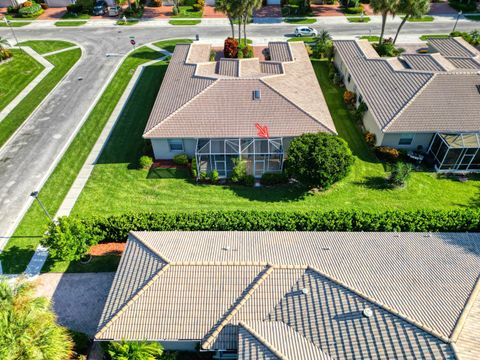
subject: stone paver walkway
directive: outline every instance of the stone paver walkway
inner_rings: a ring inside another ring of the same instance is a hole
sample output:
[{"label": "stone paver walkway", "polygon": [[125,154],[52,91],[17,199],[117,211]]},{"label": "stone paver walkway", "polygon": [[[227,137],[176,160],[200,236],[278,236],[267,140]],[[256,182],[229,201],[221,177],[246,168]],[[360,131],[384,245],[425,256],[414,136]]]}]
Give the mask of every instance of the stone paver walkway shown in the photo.
[{"label": "stone paver walkway", "polygon": [[214,6],[206,5],[204,7],[203,14],[203,18],[226,18],[226,16],[224,13],[220,12],[216,12]]},{"label": "stone paver walkway", "polygon": [[313,15],[314,16],[318,17],[323,16],[344,16],[343,12],[342,12],[340,7],[338,4],[332,5],[319,5],[313,4],[312,3],[311,8]]},{"label": "stone paver walkway", "polygon": [[173,6],[150,7],[149,7],[148,6],[144,8],[143,18],[149,19],[158,18],[167,18],[173,15]]},{"label": "stone paver walkway", "polygon": [[62,8],[51,8],[45,9],[43,13],[36,19],[40,20],[58,20],[62,18],[62,17],[66,12],[66,8],[64,7]]},{"label": "stone paver walkway", "polygon": [[429,10],[429,15],[456,15],[458,12],[456,10],[449,6],[450,5],[446,2],[442,2],[438,3],[431,3],[430,12]]},{"label": "stone paver walkway", "polygon": [[114,273],[47,273],[39,276],[37,292],[38,296],[44,296],[52,300],[53,304],[53,308],[58,317],[59,323],[73,330],[83,332],[92,336],[95,334],[100,317],[114,277]]},{"label": "stone paver walkway", "polygon": [[267,5],[254,12],[254,17],[257,18],[269,18],[267,17],[273,18],[278,17],[282,17],[281,6],[279,5]]}]

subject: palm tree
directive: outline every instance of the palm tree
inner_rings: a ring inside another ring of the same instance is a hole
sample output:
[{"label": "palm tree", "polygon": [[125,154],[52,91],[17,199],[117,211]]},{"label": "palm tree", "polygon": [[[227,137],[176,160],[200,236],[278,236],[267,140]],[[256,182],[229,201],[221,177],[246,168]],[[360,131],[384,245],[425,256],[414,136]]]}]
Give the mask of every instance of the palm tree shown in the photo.
[{"label": "palm tree", "polygon": [[429,11],[430,7],[430,0],[399,0],[397,8],[397,12],[405,14],[398,28],[394,39],[393,44],[395,44],[402,28],[406,21],[411,17],[421,17]]},{"label": "palm tree", "polygon": [[387,16],[390,12],[393,16],[395,13],[397,8],[398,0],[370,0],[370,4],[375,14],[380,13],[382,17],[382,21],[381,32],[379,42],[379,44],[382,44],[384,39],[384,35]]},{"label": "palm tree", "polygon": [[5,49],[3,48],[10,45],[7,39],[6,38],[2,38],[0,35],[0,49]]},{"label": "palm tree", "polygon": [[67,330],[56,323],[56,317],[52,310],[48,299],[34,296],[35,286],[29,282],[18,281],[11,285],[4,281],[0,281],[0,330],[0,359],[9,360],[32,360],[36,359],[53,360],[65,360],[71,358],[73,345]]},{"label": "palm tree", "polygon": [[245,48],[247,45],[247,41],[246,26],[249,20],[253,15],[254,11],[261,8],[262,6],[262,0],[242,0],[243,5],[241,8],[242,12],[242,16],[241,17],[243,24],[244,42]]},{"label": "palm tree", "polygon": [[112,342],[108,343],[107,348],[107,352],[110,356],[112,360],[154,360],[159,358],[163,354],[163,350],[162,346],[158,343],[150,342],[140,342],[136,341],[132,342],[127,342],[124,341],[120,342]]}]

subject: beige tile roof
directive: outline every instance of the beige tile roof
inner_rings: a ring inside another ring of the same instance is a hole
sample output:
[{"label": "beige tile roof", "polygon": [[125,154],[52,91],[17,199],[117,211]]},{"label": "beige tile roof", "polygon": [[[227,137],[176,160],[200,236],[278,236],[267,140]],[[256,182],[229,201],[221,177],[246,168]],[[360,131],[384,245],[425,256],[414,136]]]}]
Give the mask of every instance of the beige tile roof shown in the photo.
[{"label": "beige tile roof", "polygon": [[[117,275],[118,279],[112,287],[107,303],[115,303],[118,296],[125,300],[122,308],[106,306],[102,319],[111,319],[100,324],[96,340],[120,339],[197,339],[205,349],[237,349],[239,321],[248,324],[260,321],[282,321],[333,358],[353,358],[367,354],[371,358],[383,359],[393,354],[398,358],[453,358],[448,342],[480,273],[480,236],[475,234],[363,233],[212,232],[173,232],[151,233],[137,232],[130,237],[125,255],[133,253],[129,247],[138,248],[138,242],[145,244],[161,264],[157,273],[141,282],[146,284],[132,296],[124,297],[123,283],[130,284],[128,269],[142,267],[143,262],[131,257],[121,262]],[[373,317],[368,319],[360,315],[365,306],[373,309]]]},{"label": "beige tile roof", "polygon": [[461,69],[476,71],[480,70],[480,57],[476,57],[478,58],[448,58],[448,59],[456,68]]},{"label": "beige tile roof", "polygon": [[315,345],[283,322],[275,321],[255,321],[246,323],[240,323],[239,329],[238,352],[238,360],[273,359],[284,359],[307,360],[317,359],[322,360],[328,360],[331,358],[324,353]]},{"label": "beige tile roof", "polygon": [[[221,59],[218,63],[208,62],[209,47],[197,44],[177,46],[160,89],[144,133],[144,138],[233,137],[256,137],[258,131],[255,126],[256,122],[269,126],[270,136],[295,136],[308,132],[322,131],[335,133],[334,125],[303,44],[271,43],[276,60],[293,61],[286,63],[275,61],[261,62],[257,59]],[[261,100],[253,101],[254,90],[261,90]],[[227,108],[230,116],[224,116]]]},{"label": "beige tile roof", "polygon": [[480,54],[478,50],[460,37],[455,38],[431,38],[427,39],[428,43],[436,49],[442,56],[447,57],[466,57],[464,58],[474,57]]},{"label": "beige tile roof", "polygon": [[286,62],[290,62],[294,60],[294,57],[291,51],[291,45],[286,42],[270,42],[268,48],[269,48],[270,56],[272,61]]},{"label": "beige tile roof", "polygon": [[[347,69],[379,127],[384,132],[429,132],[446,131],[459,132],[480,131],[480,120],[478,113],[479,93],[477,87],[480,83],[479,77],[472,65],[476,60],[477,53],[458,39],[433,39],[442,41],[431,41],[431,45],[439,48],[441,54],[424,55],[406,54],[399,57],[412,68],[402,70],[388,59],[371,56],[371,51],[366,51],[367,47],[374,48],[364,42],[348,41],[335,41],[335,47]],[[456,54],[457,58],[445,57],[444,54]],[[470,70],[460,70],[457,66],[465,67],[470,66]],[[458,58],[458,56],[469,56],[469,58]]]}]

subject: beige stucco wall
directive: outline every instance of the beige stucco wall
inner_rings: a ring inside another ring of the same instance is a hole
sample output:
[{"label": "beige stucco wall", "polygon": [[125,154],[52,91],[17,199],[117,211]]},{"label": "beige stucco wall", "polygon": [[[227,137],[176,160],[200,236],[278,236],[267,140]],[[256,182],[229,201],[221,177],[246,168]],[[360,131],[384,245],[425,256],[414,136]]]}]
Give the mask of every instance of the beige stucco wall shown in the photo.
[{"label": "beige stucco wall", "polygon": [[385,134],[382,141],[381,145],[385,146],[394,147],[398,149],[413,150],[417,150],[419,145],[423,147],[423,151],[427,151],[431,141],[435,133],[414,133],[414,138],[413,136],[412,144],[408,145],[399,145],[399,141],[403,134],[397,133],[393,133],[391,134]]},{"label": "beige stucco wall", "polygon": [[165,350],[170,351],[192,351],[192,352],[196,351],[198,344],[199,346],[199,341],[191,340],[181,340],[177,341],[160,341],[161,344]]},{"label": "beige stucco wall", "polygon": [[171,151],[168,143],[168,139],[151,139],[151,141],[155,159],[166,159],[164,160],[172,159],[176,155],[182,153],[186,153],[191,159],[195,153],[196,139],[182,139],[184,151]]}]

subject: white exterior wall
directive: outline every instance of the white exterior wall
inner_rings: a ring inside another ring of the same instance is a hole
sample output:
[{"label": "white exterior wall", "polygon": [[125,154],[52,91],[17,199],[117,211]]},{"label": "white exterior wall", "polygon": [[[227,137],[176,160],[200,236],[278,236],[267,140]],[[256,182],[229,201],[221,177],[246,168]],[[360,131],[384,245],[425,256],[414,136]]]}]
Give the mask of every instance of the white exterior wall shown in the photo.
[{"label": "white exterior wall", "polygon": [[166,351],[187,351],[196,352],[197,350],[197,346],[199,345],[199,341],[191,340],[179,340],[177,341],[160,341],[160,343]]},{"label": "white exterior wall", "polygon": [[378,126],[373,117],[373,116],[369,110],[367,110],[367,111],[364,115],[363,119],[363,123],[366,130],[371,133],[375,134],[376,138],[376,144],[374,145],[378,146],[383,145],[384,134]]},{"label": "white exterior wall", "polygon": [[172,159],[176,154],[186,153],[190,159],[195,156],[196,139],[182,139],[183,143],[183,151],[171,151],[168,143],[168,139],[151,139],[151,141],[155,159],[159,159],[166,160]]},{"label": "white exterior wall", "polygon": [[381,145],[385,146],[394,147],[398,149],[413,150],[417,150],[418,146],[423,146],[423,151],[427,151],[431,141],[435,133],[414,133],[414,138],[413,136],[412,144],[408,145],[399,145],[399,141],[403,134],[397,133],[391,134],[385,134],[382,141]]}]

